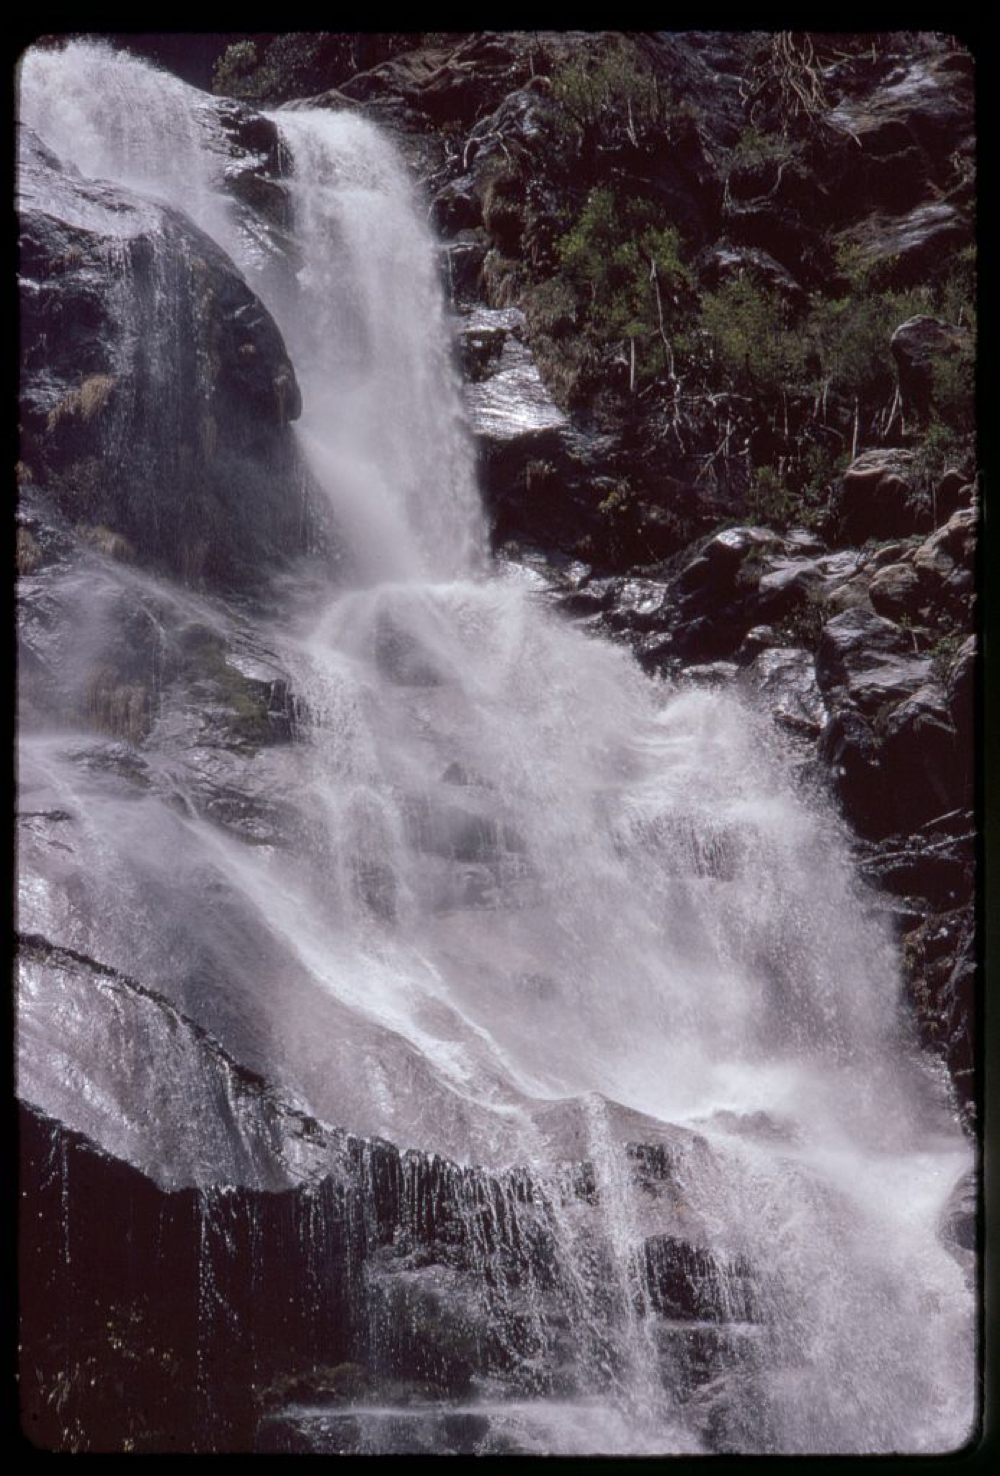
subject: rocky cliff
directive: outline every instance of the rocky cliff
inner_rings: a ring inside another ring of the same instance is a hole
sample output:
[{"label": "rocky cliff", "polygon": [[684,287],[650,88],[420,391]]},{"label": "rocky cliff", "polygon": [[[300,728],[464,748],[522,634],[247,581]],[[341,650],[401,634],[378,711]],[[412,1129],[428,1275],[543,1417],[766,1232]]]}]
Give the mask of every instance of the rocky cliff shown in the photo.
[{"label": "rocky cliff", "polygon": [[974,57],[960,39],[934,33],[499,33],[380,39],[388,57],[359,70],[321,38],[229,49],[216,69],[248,98],[287,98],[290,79],[310,103],[367,110],[395,133],[425,182],[461,321],[460,346],[495,544],[505,557],[540,559],[566,612],[630,642],[645,669],[693,681],[736,684],[772,711],[858,833],[860,865],[895,918],[921,1038],[947,1061],[965,1112],[974,1112],[976,582],[978,525],[972,369],[976,313]]},{"label": "rocky cliff", "polygon": [[[185,860],[185,817],[211,822],[220,843],[282,848],[293,822],[273,795],[268,756],[293,749],[309,708],[264,634],[289,568],[338,558],[337,535],[291,434],[302,404],[294,364],[261,294],[294,278],[285,157],[265,108],[319,106],[371,115],[395,137],[418,179],[436,229],[495,557],[526,577],[559,618],[628,646],[641,669],[680,688],[732,688],[763,713],[809,791],[834,797],[872,909],[888,914],[904,967],[911,1030],[941,1065],[966,1132],[978,1131],[977,484],[973,390],[975,299],[973,59],[959,41],[938,34],[484,33],[219,37],[197,62],[222,94],[203,102],[221,145],[218,173],[261,270],[252,277],[183,212],[143,191],[82,176],[21,127],[21,436],[17,541],[22,724],[73,736],[70,757],[34,747],[20,774],[20,869],[33,880],[21,905],[22,1404],[26,1430],[42,1447],[81,1450],[524,1450],[524,1430],[461,1403],[473,1388],[508,1402],[614,1390],[655,1347],[659,1376],[708,1450],[768,1449],[767,1413],[750,1418],[767,1353],[756,1268],[721,1243],[690,1201],[687,1167],[712,1155],[700,1135],[634,1118],[619,1123],[628,1172],[610,1185],[577,1122],[559,1130],[566,1152],[544,1172],[476,1169],[321,1122],[272,1084],[268,1053],[295,996],[301,961],[258,933],[243,898]],[[289,991],[254,1020],[222,989],[196,1024],[187,994],[213,977],[227,947],[250,979],[283,977]],[[413,1056],[394,1038],[384,1059],[417,1135],[425,1085]],[[326,1073],[348,1075],[370,1051],[325,1004]],[[622,1273],[612,1209],[616,1191],[649,1215],[640,1253]],[[99,857],[135,932],[116,954],[89,867]],[[966,1271],[975,1240],[969,1184],[941,1233]],[[106,796],[115,825],[95,836],[74,804],[85,785]],[[133,1113],[129,1092],[151,1057],[160,1062],[155,1111]],[[144,847],[144,817],[154,803],[177,818],[168,845]],[[389,629],[394,681],[434,685]],[[377,858],[360,881],[374,914],[392,916]],[[477,836],[464,859],[487,864],[515,839]],[[167,899],[199,927],[159,931]],[[168,60],[174,43],[135,36],[127,44]],[[765,1140],[783,1128],[763,1119],[740,1128]],[[87,1056],[94,1031],[110,1042],[104,1062]]]}]

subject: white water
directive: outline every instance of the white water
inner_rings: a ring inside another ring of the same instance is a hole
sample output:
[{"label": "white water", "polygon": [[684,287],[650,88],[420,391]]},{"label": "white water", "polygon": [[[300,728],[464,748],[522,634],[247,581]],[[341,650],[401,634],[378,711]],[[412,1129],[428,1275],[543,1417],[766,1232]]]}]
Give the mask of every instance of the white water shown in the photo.
[{"label": "white water", "polygon": [[[290,153],[300,271],[271,301],[303,388],[302,442],[332,503],[350,570],[268,632],[310,714],[305,743],[262,751],[253,761],[259,781],[296,814],[294,848],[249,847],[152,799],[116,806],[42,740],[25,745],[40,783],[89,825],[94,863],[80,903],[28,895],[45,932],[55,919],[92,952],[158,986],[204,938],[221,1004],[185,993],[185,1007],[213,1025],[240,1013],[247,1039],[264,1036],[269,1072],[329,1121],[461,1157],[544,1162],[566,1150],[551,1128],[553,1104],[578,1101],[581,1138],[607,1192],[609,1237],[622,1267],[650,1229],[629,1197],[612,1104],[705,1134],[713,1151],[688,1158],[684,1209],[722,1255],[744,1254],[766,1274],[771,1350],[757,1386],[774,1450],[943,1450],[962,1444],[973,1422],[973,1307],[959,1267],[936,1238],[943,1205],[971,1158],[938,1080],[906,1044],[893,949],[862,908],[834,820],[797,793],[772,731],[728,697],[671,692],[644,679],[624,651],[585,637],[541,611],[516,575],[490,570],[432,248],[401,164],[386,140],[358,116],[289,112],[274,115]],[[214,184],[223,154],[193,90],[126,57],[78,44],[25,59],[21,114],[66,163],[174,201],[241,260],[240,236]],[[669,1403],[651,1408],[641,1376],[653,1355],[644,1324],[630,1332],[634,1435],[633,1451],[699,1448]],[[207,881],[237,897],[261,941],[225,952]],[[188,938],[163,953],[173,908]],[[160,757],[183,786],[183,754]]]}]

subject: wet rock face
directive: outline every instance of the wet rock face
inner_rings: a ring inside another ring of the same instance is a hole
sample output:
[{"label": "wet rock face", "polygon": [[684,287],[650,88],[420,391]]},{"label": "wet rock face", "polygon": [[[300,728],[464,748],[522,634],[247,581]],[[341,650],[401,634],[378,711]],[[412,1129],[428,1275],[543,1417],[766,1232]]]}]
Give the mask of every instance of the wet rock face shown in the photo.
[{"label": "wet rock face", "polygon": [[846,137],[841,156],[845,169],[850,161],[852,184],[873,206],[899,213],[916,204],[929,179],[943,183],[949,176],[949,160],[957,152],[968,157],[974,147],[971,60],[968,53],[941,49],[938,53],[881,62],[860,57],[830,69],[829,82],[841,95],[829,118],[830,127]]},{"label": "wet rock face", "polygon": [[[518,1169],[495,1174],[341,1135],[327,1146],[328,1166],[307,1182],[286,1190],[239,1188],[163,1190],[143,1174],[28,1105],[21,1109],[22,1410],[25,1427],[39,1445],[50,1450],[228,1451],[353,1448],[360,1432],[333,1428],[346,1419],[370,1428],[380,1406],[396,1404],[436,1428],[438,1454],[490,1435],[489,1406],[475,1412],[476,1428],[441,1429],[433,1423],[441,1402],[467,1395],[473,1378],[488,1380],[498,1398],[594,1394],[614,1372],[616,1326],[637,1296],[665,1340],[678,1345],[670,1365],[676,1393],[694,1389],[734,1362],[733,1338],[760,1320],[751,1267],[669,1234],[650,1237],[636,1265],[636,1279],[619,1287],[606,1264],[609,1250],[595,1221],[592,1245],[593,1284],[585,1293],[560,1256],[557,1228],[566,1213],[592,1218],[596,1184],[589,1164],[570,1166],[555,1190]],[[634,1173],[647,1194],[677,1193],[669,1150],[630,1149]],[[310,1404],[332,1424],[327,1432],[298,1430],[297,1405]]]},{"label": "wet rock face", "polygon": [[23,460],[74,522],[109,530],[129,541],[141,561],[158,564],[190,582],[229,587],[259,583],[261,567],[301,550],[307,518],[305,479],[294,452],[288,426],[302,408],[295,374],[275,323],[224,253],[178,212],[108,184],[85,182],[25,138],[20,171],[22,323]]},{"label": "wet rock face", "polygon": [[918,653],[906,631],[896,624],[859,607],[834,618],[824,626],[817,654],[817,678],[833,713],[823,733],[821,749],[831,768],[836,790],[863,835],[876,836],[918,826],[969,801],[967,757],[961,751],[944,692],[928,655]]}]

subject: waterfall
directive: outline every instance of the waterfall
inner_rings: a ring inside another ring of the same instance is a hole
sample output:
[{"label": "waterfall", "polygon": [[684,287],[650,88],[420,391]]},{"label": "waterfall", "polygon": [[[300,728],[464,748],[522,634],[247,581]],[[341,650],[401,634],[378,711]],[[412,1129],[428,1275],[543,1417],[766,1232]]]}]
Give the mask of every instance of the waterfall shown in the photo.
[{"label": "waterfall", "polygon": [[[937,1074],[915,1050],[904,1022],[894,947],[861,895],[838,823],[821,798],[803,793],[771,727],[733,697],[648,681],[627,652],[552,616],[515,568],[490,567],[434,249],[405,167],[385,136],[359,114],[287,109],[272,114],[287,160],[297,259],[266,275],[222,191],[226,144],[204,95],[124,54],[87,42],[26,55],[20,79],[22,117],[65,164],[174,204],[229,252],[278,320],[303,391],[299,443],[330,504],[342,560],[282,593],[279,613],[253,617],[301,703],[298,742],[263,748],[245,763],[254,788],[285,815],[278,843],[247,845],[197,810],[194,773],[166,706],[146,745],[157,788],[125,799],[91,776],[52,730],[25,733],[21,775],[83,826],[88,867],[68,885],[66,861],[24,887],[25,923],[154,987],[323,1122],[455,1160],[445,1187],[471,1225],[480,1211],[468,1165],[485,1165],[518,1246],[545,1240],[549,1281],[535,1293],[533,1263],[482,1245],[491,1309],[510,1314],[509,1356],[528,1367],[556,1344],[553,1298],[572,1329],[558,1378],[523,1375],[535,1399],[480,1398],[521,1450],[699,1452],[714,1428],[722,1448],[787,1452],[942,1451],[963,1443],[975,1418],[973,1296],[937,1232],[950,1191],[972,1160]],[[672,1371],[704,1323],[673,1321],[655,1289],[657,1257],[673,1256],[687,1225],[693,1261],[732,1335],[695,1399],[679,1398]],[[222,632],[229,617],[211,598],[130,569],[114,576],[149,597],[164,622]],[[115,1149],[120,1128],[64,1086],[42,1048],[32,1057],[36,1099]],[[667,1144],[678,1195],[668,1203],[635,1180],[636,1145]],[[184,1080],[160,1090],[136,1073],[135,1093],[150,1092],[184,1140]],[[211,1187],[217,1156],[208,1130],[191,1181]],[[583,1201],[565,1186],[569,1161],[594,1175]],[[377,1275],[371,1281],[371,1328],[385,1315]],[[530,1169],[537,1187],[530,1208],[516,1176]],[[107,1050],[107,1030],[94,1023],[93,1062]],[[170,1158],[170,1124],[159,1123],[157,1153]]]}]

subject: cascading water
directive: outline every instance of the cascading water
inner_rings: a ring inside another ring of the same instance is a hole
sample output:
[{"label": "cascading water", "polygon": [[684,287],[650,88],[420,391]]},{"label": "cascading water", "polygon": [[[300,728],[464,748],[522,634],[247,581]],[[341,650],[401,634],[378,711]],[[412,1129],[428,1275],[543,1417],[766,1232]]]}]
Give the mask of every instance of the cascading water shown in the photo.
[{"label": "cascading water", "polygon": [[[79,42],[23,61],[21,115],[63,162],[183,207],[235,258],[279,321],[303,390],[302,444],[330,503],[344,557],[325,585],[287,594],[281,614],[258,627],[301,700],[300,741],[253,755],[254,786],[286,815],[280,843],[248,846],[187,805],[109,794],[47,729],[25,732],[20,781],[81,818],[88,840],[88,875],[25,881],[24,922],[153,985],[324,1121],[496,1169],[505,1218],[525,1243],[539,1229],[503,1165],[526,1165],[542,1188],[552,1267],[543,1293],[532,1266],[483,1243],[481,1270],[498,1327],[517,1305],[520,1388],[546,1397],[479,1402],[518,1449],[661,1452],[705,1450],[709,1427],[727,1449],[802,1451],[950,1450],[967,1439],[974,1417],[973,1305],[961,1270],[937,1237],[944,1204],[971,1158],[936,1076],[908,1044],[892,947],[864,908],[833,818],[797,790],[771,729],[729,697],[650,684],[625,653],[552,618],[515,570],[490,569],[433,251],[402,165],[387,140],[359,116],[295,110],[273,114],[288,156],[298,270],[267,275],[217,186],[226,152],[202,95],[124,55]],[[651,1291],[649,1268],[681,1224],[710,1255],[732,1339],[694,1402],[678,1397],[677,1348],[704,1324],[677,1325]],[[61,1083],[38,1050],[21,1089],[115,1150],[135,1144]],[[683,1198],[667,1207],[634,1180],[634,1146],[663,1139]],[[166,707],[148,739],[150,765],[175,796],[194,792]],[[148,580],[165,618],[222,626],[210,599]],[[560,1182],[571,1159],[594,1175],[584,1211]],[[207,1135],[187,1180],[210,1186],[220,1173]],[[560,1347],[558,1376],[529,1372]],[[170,1129],[160,1124],[158,1171],[170,1154]],[[381,1315],[378,1277],[370,1283],[372,1329]]]}]

